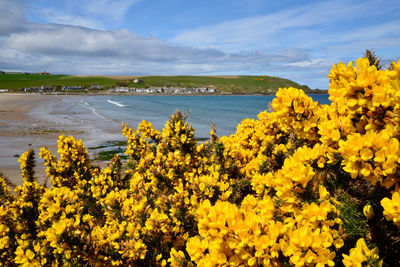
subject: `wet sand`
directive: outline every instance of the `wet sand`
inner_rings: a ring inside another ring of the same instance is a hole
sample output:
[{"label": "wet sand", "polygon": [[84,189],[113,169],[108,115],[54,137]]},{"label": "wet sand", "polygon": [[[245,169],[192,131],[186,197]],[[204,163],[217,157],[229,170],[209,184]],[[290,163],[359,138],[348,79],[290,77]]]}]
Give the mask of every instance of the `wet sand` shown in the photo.
[{"label": "wet sand", "polygon": [[[57,101],[58,96],[24,95],[0,94],[0,169],[14,184],[21,184],[21,176],[19,170],[18,158],[22,153],[30,148],[34,148],[37,156],[40,146],[46,146],[55,148],[54,141],[57,137],[50,133],[36,134],[38,127],[46,126],[38,120],[33,120],[29,115],[29,111],[36,106],[40,105],[45,101]],[[40,181],[44,179],[44,168],[38,166],[37,171],[37,175]]]},{"label": "wet sand", "polygon": [[18,185],[22,184],[18,159],[24,152],[30,148],[34,148],[36,155],[36,176],[39,182],[43,182],[46,176],[43,162],[39,157],[40,148],[46,146],[56,155],[58,138],[61,134],[68,135],[72,135],[82,140],[87,148],[91,145],[99,144],[105,140],[113,140],[117,136],[122,137],[119,125],[111,123],[105,119],[97,118],[93,115],[91,110],[84,108],[81,104],[83,96],[24,94],[0,94],[0,171],[4,173],[12,182]]}]

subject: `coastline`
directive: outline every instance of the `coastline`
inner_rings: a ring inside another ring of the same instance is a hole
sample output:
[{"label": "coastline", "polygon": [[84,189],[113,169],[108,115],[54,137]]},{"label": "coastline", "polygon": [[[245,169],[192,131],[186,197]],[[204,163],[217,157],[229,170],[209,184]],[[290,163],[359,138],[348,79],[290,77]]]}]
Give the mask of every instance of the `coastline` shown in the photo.
[{"label": "coastline", "polygon": [[22,180],[18,160],[21,155],[30,148],[34,149],[35,153],[36,165],[35,171],[39,183],[42,183],[46,177],[44,163],[39,156],[40,147],[48,147],[57,157],[57,142],[58,138],[61,134],[68,135],[73,135],[76,139],[81,139],[86,147],[96,145],[105,141],[123,137],[120,126],[115,123],[113,124],[106,120],[99,118],[95,118],[91,110],[80,105],[82,96],[63,95],[21,94],[0,94],[0,170],[8,177],[10,181],[17,185],[22,184]]},{"label": "coastline", "polygon": [[[92,91],[86,92],[78,91],[76,92],[70,91],[68,92],[46,92],[34,93],[14,92],[0,93],[0,95],[45,95],[68,96],[90,96],[107,95],[114,96],[112,95],[119,96],[123,95],[142,96],[272,96],[276,95],[276,92],[269,93],[249,92],[227,92],[205,93],[200,93],[196,92],[192,93],[149,93],[127,92],[120,92],[98,91]],[[306,92],[307,95],[317,95],[321,94],[322,95],[329,94],[327,90],[323,90],[319,89],[315,91],[313,90],[310,92]]]},{"label": "coastline", "polygon": [[43,134],[36,134],[40,127],[45,127],[46,125],[37,119],[33,119],[29,114],[31,110],[47,101],[56,101],[61,97],[53,96],[30,95],[20,94],[0,94],[0,112],[1,116],[0,123],[0,170],[15,184],[22,184],[18,161],[21,154],[30,148],[35,149],[37,166],[36,170],[39,181],[43,181],[44,168],[40,168],[38,157],[38,153],[41,146],[46,146],[54,151],[56,144],[52,145],[54,139],[56,138],[54,134],[50,132],[43,132]]}]

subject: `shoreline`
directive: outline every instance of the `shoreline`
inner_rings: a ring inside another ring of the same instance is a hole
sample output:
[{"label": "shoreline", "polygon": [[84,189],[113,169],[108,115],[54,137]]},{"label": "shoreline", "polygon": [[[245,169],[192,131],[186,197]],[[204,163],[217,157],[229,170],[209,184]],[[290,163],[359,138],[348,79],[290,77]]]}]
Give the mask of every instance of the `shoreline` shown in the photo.
[{"label": "shoreline", "polygon": [[[82,96],[64,95],[20,94],[0,94],[0,170],[8,177],[10,181],[17,185],[22,185],[22,180],[18,160],[21,155],[30,148],[34,149],[35,153],[36,166],[35,171],[39,183],[42,183],[46,177],[44,163],[39,156],[40,147],[48,147],[58,158],[57,149],[57,140],[60,135],[73,135],[76,139],[81,139],[87,148],[111,139],[123,138],[120,126],[112,124],[108,121],[95,118],[90,109],[79,106]],[[101,162],[94,162],[95,165],[101,165]]]},{"label": "shoreline", "polygon": [[46,146],[54,151],[56,144],[52,146],[50,140],[55,139],[55,135],[49,132],[41,134],[36,134],[40,127],[45,127],[44,123],[37,119],[31,117],[29,114],[31,110],[47,101],[53,101],[61,97],[31,95],[31,96],[20,94],[8,95],[0,94],[0,112],[2,115],[0,121],[0,169],[13,183],[18,185],[22,183],[18,161],[19,157],[30,148],[35,149],[37,167],[36,169],[39,180],[43,180],[44,168],[40,169],[40,165],[38,158],[39,146]]},{"label": "shoreline", "polygon": [[[86,96],[109,95],[113,95],[120,96],[124,95],[135,96],[273,96],[277,93],[251,93],[247,92],[239,93],[224,92],[214,93],[186,93],[188,94],[180,93],[140,93],[132,92],[120,93],[104,91],[100,91],[98,92],[90,92],[86,93],[80,92],[54,92],[34,93],[14,92],[0,93],[0,95],[44,95],[67,96]],[[307,95],[325,95],[329,94],[327,90],[321,90],[317,92],[306,92]]]}]

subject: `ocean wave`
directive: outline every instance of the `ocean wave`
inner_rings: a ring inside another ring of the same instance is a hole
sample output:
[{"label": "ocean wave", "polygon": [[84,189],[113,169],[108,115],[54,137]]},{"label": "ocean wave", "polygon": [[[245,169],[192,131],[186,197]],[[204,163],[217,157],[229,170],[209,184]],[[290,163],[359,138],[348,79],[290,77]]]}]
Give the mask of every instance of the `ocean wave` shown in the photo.
[{"label": "ocean wave", "polygon": [[126,105],[120,103],[115,101],[113,101],[109,99],[108,98],[107,102],[118,106],[121,107],[125,107]]},{"label": "ocean wave", "polygon": [[87,102],[85,100],[84,104],[82,99],[81,101],[81,105],[91,110],[93,114],[104,120],[110,121],[110,120],[101,115],[97,112],[95,108],[94,108]]}]

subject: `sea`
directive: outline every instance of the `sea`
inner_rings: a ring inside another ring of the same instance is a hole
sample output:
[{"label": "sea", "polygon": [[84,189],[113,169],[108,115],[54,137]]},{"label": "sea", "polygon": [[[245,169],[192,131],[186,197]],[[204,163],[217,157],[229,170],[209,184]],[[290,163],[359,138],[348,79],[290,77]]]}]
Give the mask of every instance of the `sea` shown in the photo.
[{"label": "sea", "polygon": [[[119,124],[123,122],[135,128],[143,119],[149,121],[156,129],[161,130],[164,126],[170,115],[179,110],[188,114],[188,120],[196,130],[195,133],[196,137],[201,138],[208,137],[213,122],[216,127],[218,136],[233,134],[236,130],[237,125],[245,118],[255,119],[260,112],[268,109],[270,104],[275,96],[133,96],[92,96],[83,99],[82,105],[90,110],[99,117],[106,118]],[[329,104],[328,95],[312,95],[313,99],[321,104]]]},{"label": "sea", "polygon": [[[150,121],[157,130],[162,130],[169,117],[178,110],[188,114],[188,121],[195,129],[195,137],[201,140],[209,138],[209,134],[214,122],[218,136],[230,135],[235,133],[237,125],[245,118],[257,119],[257,114],[268,109],[275,96],[244,96],[240,95],[222,96],[163,96],[145,95],[141,96],[133,95],[99,95],[97,96],[81,96],[67,97],[55,103],[47,103],[35,109],[32,114],[53,123],[57,126],[81,130],[92,134],[83,138],[85,142],[99,142],[107,140],[124,140],[121,130],[122,122],[133,128],[137,127],[142,120]],[[321,104],[329,104],[329,95],[321,94],[309,95]]]}]

